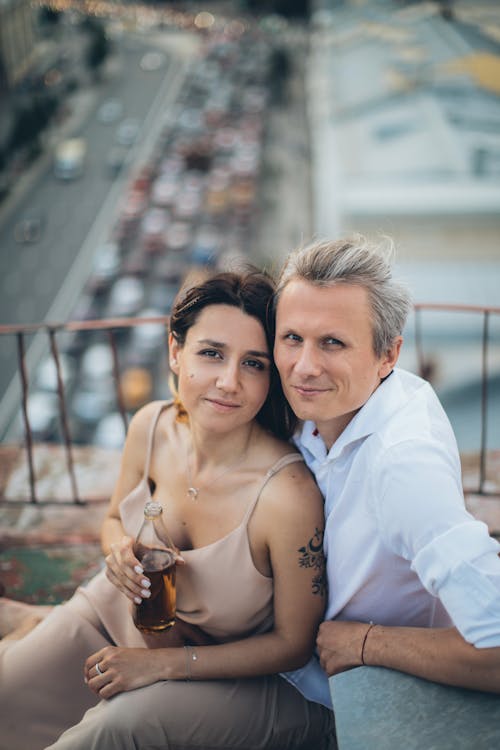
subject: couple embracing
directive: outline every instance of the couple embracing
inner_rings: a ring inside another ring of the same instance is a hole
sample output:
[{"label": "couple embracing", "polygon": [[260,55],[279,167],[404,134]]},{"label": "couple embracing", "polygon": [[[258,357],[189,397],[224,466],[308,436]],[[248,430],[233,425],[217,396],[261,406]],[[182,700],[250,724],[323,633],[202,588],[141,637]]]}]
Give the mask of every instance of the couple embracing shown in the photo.
[{"label": "couple embracing", "polygon": [[[388,667],[442,683],[500,693],[500,546],[464,508],[458,451],[450,424],[429,383],[396,367],[411,299],[403,286],[393,279],[388,252],[358,236],[339,241],[314,243],[289,256],[276,287],[268,275],[255,271],[218,274],[180,293],[172,311],[169,336],[170,367],[176,381],[176,398],[170,403],[149,403],[133,417],[126,440],[119,477],[102,530],[105,569],[31,629],[21,622],[0,644],[0,696],[5,718],[0,748],[78,750],[145,748],[325,749],[335,747],[334,721],[328,689],[328,676],[363,664]],[[161,502],[167,530],[177,549],[177,621],[167,634],[147,636],[134,627],[130,607],[150,597],[150,582],[132,551],[146,500]]]}]

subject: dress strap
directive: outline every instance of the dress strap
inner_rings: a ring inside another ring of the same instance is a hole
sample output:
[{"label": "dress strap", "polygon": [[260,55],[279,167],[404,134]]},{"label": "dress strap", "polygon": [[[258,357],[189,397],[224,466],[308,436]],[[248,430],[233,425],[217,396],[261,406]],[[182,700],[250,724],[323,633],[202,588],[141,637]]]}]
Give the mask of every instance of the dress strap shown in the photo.
[{"label": "dress strap", "polygon": [[265,475],[264,480],[258,492],[256,497],[247,510],[247,511],[243,520],[242,525],[247,523],[265,487],[270,479],[284,467],[290,464],[298,462],[304,462],[304,458],[300,453],[294,452],[295,453],[290,453],[283,456],[269,468]]},{"label": "dress strap", "polygon": [[170,401],[160,403],[157,410],[154,414],[151,423],[148,439],[148,443],[145,463],[143,477],[143,481],[147,481],[149,474],[155,432],[158,420],[162,412],[167,408],[173,404],[173,400],[168,400]]}]

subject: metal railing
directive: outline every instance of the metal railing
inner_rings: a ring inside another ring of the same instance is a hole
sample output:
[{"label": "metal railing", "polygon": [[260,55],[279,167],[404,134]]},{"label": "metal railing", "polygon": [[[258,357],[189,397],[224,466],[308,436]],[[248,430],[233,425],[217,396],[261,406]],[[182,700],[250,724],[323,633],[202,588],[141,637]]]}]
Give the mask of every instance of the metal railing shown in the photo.
[{"label": "metal railing", "polygon": [[0,336],[5,335],[15,336],[17,343],[18,369],[21,385],[21,409],[24,432],[24,445],[28,464],[30,497],[29,502],[38,504],[34,463],[34,443],[28,408],[29,387],[25,359],[25,339],[27,335],[45,332],[49,338],[50,350],[55,367],[57,379],[57,394],[59,405],[59,416],[63,441],[65,450],[66,468],[70,480],[72,492],[71,504],[84,504],[79,495],[76,481],[72,439],[70,433],[65,389],[62,376],[59,347],[57,341],[57,334],[63,332],[106,331],[113,359],[113,378],[118,408],[126,431],[128,424],[128,417],[124,402],[120,376],[120,365],[116,336],[118,331],[152,323],[159,323],[167,326],[168,316],[108,319],[81,321],[74,321],[62,324],[0,325]]},{"label": "metal railing", "polygon": [[418,368],[421,375],[425,377],[427,373],[427,362],[425,357],[423,341],[422,311],[434,311],[460,313],[470,313],[482,316],[481,359],[481,402],[480,425],[479,473],[477,493],[485,496],[498,493],[490,493],[486,488],[487,429],[488,421],[488,385],[490,380],[488,366],[488,356],[490,341],[490,323],[492,315],[500,315],[500,307],[430,303],[415,303],[414,307],[415,317],[415,344]]},{"label": "metal railing", "polygon": [[[128,418],[121,385],[119,353],[116,338],[118,331],[152,323],[168,324],[168,315],[158,317],[106,319],[60,324],[0,325],[0,336],[14,336],[17,342],[17,364],[21,387],[21,410],[24,433],[24,441],[29,477],[29,497],[23,502],[40,503],[37,493],[34,463],[34,444],[28,406],[29,385],[25,357],[25,339],[27,335],[45,332],[49,340],[50,353],[55,366],[57,378],[57,392],[62,439],[64,445],[66,469],[70,481],[72,497],[69,503],[79,505],[86,503],[79,496],[75,473],[75,463],[73,453],[73,444],[69,423],[65,388],[63,380],[57,335],[62,332],[104,331],[107,335],[113,359],[113,377],[118,409],[126,431]],[[486,486],[486,478],[489,371],[488,356],[490,341],[490,321],[492,315],[500,315],[500,307],[490,307],[425,303],[419,303],[414,305],[415,317],[415,347],[419,372],[425,377],[428,373],[428,362],[425,355],[422,311],[438,311],[458,313],[473,313],[483,317],[481,344],[481,403],[480,424],[479,475],[477,487],[468,489],[484,496],[493,494],[498,496],[498,492],[491,493]],[[4,500],[0,495],[0,503]]]}]

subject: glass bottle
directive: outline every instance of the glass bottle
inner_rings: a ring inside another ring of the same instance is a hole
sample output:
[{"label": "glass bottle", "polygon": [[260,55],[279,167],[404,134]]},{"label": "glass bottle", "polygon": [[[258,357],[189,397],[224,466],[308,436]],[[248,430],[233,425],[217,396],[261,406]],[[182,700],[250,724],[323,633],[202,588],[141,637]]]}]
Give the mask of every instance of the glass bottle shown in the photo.
[{"label": "glass bottle", "polygon": [[176,570],[174,546],[169,538],[162,520],[162,507],[157,501],[148,501],[144,508],[144,520],[134,545],[134,552],[151,584],[149,590],[151,594],[149,598],[144,598],[140,604],[134,606],[133,617],[135,625],[139,630],[150,633],[161,632],[173,626],[175,621],[176,609],[176,589],[175,584]]}]

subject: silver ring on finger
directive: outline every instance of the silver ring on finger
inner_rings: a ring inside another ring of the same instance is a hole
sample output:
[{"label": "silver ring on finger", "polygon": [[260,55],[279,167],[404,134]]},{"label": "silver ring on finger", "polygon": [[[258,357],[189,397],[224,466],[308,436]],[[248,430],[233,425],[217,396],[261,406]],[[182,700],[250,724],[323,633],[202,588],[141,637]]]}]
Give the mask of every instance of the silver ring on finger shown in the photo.
[{"label": "silver ring on finger", "polygon": [[100,675],[102,676],[104,673],[101,669],[99,665],[99,663],[98,661],[95,665],[96,672]]}]

